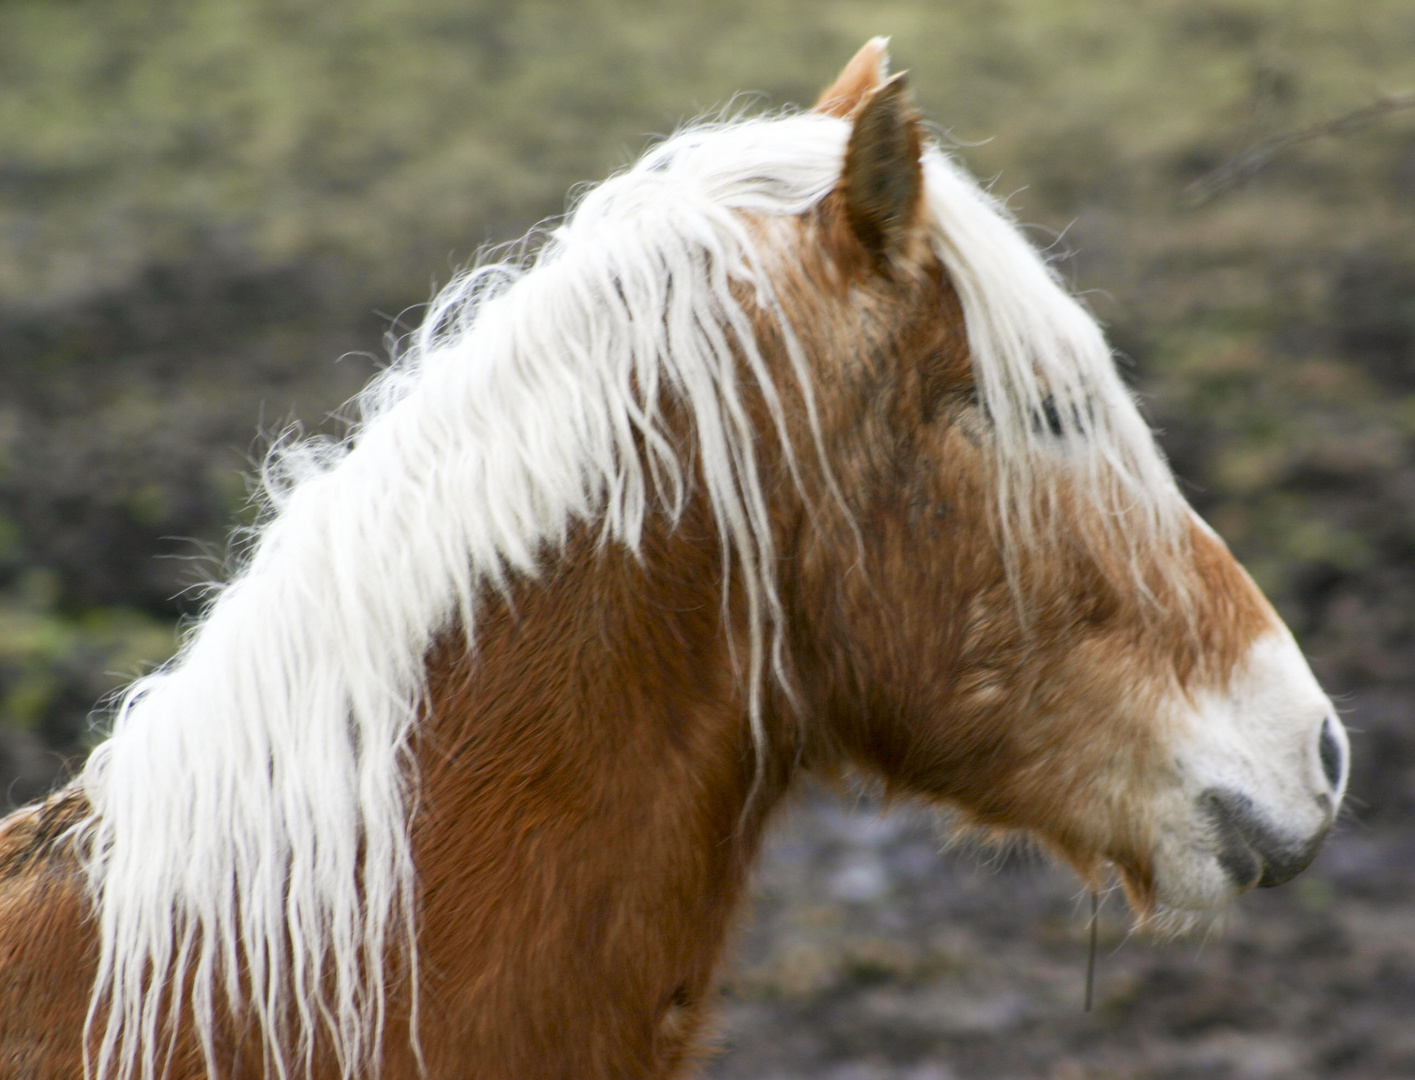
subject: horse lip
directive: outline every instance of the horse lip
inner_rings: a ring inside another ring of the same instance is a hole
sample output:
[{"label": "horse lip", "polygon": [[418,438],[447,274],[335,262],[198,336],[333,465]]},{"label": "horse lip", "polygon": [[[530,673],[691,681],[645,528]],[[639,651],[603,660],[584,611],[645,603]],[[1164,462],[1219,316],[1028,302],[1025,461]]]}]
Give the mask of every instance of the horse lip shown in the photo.
[{"label": "horse lip", "polygon": [[1218,841],[1217,859],[1232,881],[1242,890],[1254,887],[1272,887],[1288,881],[1313,861],[1331,821],[1330,799],[1326,806],[1326,820],[1313,836],[1304,840],[1294,840],[1278,832],[1245,794],[1226,789],[1209,789],[1200,796],[1200,807],[1216,829]]}]

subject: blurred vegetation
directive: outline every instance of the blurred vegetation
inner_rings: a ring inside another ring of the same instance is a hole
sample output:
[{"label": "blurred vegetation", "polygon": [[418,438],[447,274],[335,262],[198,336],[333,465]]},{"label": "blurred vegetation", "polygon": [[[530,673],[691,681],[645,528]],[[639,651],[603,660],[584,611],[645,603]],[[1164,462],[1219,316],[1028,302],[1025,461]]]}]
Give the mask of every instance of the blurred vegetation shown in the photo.
[{"label": "blurred vegetation", "polygon": [[92,701],[171,648],[186,589],[214,571],[228,524],[242,513],[255,432],[298,419],[315,426],[367,379],[399,319],[486,242],[510,239],[565,205],[566,192],[631,160],[649,137],[751,90],[753,108],[809,102],[867,36],[887,33],[925,111],[1056,254],[1110,330],[1193,497],[1274,597],[1336,689],[1411,678],[1415,589],[1415,112],[1395,112],[1365,129],[1297,145],[1232,185],[1213,187],[1212,176],[1253,144],[1415,88],[1415,10],[1407,0],[1076,0],[885,0],[676,0],[520,0],[8,0],[0,9],[0,638],[0,729],[39,731],[48,745],[74,747]]}]

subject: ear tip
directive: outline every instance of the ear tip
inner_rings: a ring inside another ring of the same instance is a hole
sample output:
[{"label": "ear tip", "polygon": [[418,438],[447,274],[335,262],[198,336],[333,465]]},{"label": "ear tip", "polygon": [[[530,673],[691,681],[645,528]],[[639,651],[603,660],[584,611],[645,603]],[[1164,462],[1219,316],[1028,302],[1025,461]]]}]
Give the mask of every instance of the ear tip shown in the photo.
[{"label": "ear tip", "polygon": [[888,93],[896,96],[907,92],[909,82],[907,69],[889,77],[877,90],[875,94],[880,95]]},{"label": "ear tip", "polygon": [[874,59],[881,77],[887,76],[890,62],[889,49],[892,38],[888,35],[877,35],[868,40],[862,48],[859,53],[871,55]]},{"label": "ear tip", "polygon": [[889,47],[892,40],[889,36],[880,35],[872,38],[858,51],[851,63],[867,69],[871,72],[875,86],[882,86],[888,82],[890,77],[890,56]]},{"label": "ear tip", "polygon": [[888,53],[889,37],[876,36],[865,43],[850,60],[832,85],[822,92],[816,104],[817,111],[843,118],[847,118],[859,109],[864,100],[886,83],[889,63]]}]

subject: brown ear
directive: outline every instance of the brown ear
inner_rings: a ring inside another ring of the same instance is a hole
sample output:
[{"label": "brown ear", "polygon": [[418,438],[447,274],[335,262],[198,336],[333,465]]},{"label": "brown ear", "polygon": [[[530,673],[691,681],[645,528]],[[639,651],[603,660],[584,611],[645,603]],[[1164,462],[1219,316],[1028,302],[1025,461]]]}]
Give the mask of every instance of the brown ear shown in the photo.
[{"label": "brown ear", "polygon": [[848,118],[856,112],[867,97],[884,83],[888,69],[888,37],[875,37],[866,43],[847,64],[833,84],[823,90],[815,106],[815,111],[842,118]]},{"label": "brown ear", "polygon": [[917,232],[923,216],[923,182],[921,160],[921,138],[917,114],[908,94],[903,72],[885,82],[861,106],[855,116],[840,184],[847,220],[858,242],[878,261],[889,261],[903,254]]}]

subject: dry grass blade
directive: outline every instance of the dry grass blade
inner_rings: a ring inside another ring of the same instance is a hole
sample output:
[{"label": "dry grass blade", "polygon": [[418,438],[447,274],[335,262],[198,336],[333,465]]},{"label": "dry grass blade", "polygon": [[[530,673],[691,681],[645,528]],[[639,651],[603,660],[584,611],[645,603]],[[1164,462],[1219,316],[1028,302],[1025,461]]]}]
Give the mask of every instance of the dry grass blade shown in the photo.
[{"label": "dry grass blade", "polygon": [[1202,206],[1232,187],[1246,182],[1277,156],[1296,146],[1325,137],[1349,135],[1367,128],[1391,113],[1415,107],[1415,91],[1396,95],[1384,95],[1371,103],[1327,120],[1321,121],[1296,130],[1264,139],[1250,146],[1241,153],[1187,185],[1183,191],[1190,206]]}]

